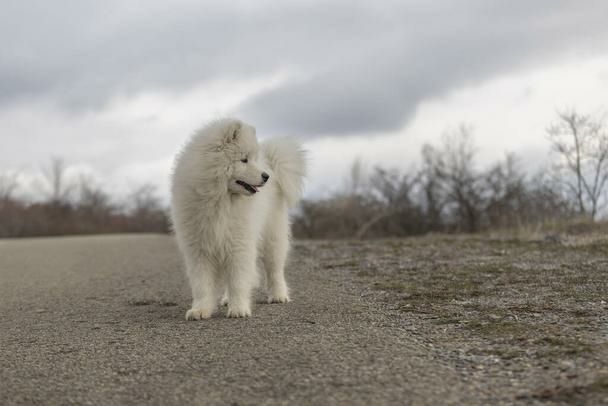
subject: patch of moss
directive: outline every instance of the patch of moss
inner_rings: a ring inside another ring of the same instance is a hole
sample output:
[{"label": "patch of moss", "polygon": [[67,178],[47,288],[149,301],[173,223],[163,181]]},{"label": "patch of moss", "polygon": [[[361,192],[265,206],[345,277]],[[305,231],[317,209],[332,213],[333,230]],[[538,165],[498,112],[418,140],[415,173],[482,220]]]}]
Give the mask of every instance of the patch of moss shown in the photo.
[{"label": "patch of moss", "polygon": [[498,319],[500,320],[479,321],[479,320],[470,322],[465,325],[465,328],[488,338],[492,338],[511,337],[515,336],[524,337],[533,333],[535,327],[527,323]]},{"label": "patch of moss", "polygon": [[608,392],[608,376],[602,376],[587,386],[587,389],[594,392]]},{"label": "patch of moss", "polygon": [[384,282],[374,282],[372,286],[374,288],[372,289],[387,291],[391,291],[404,292],[408,290],[409,286],[405,283],[399,282],[388,281]]},{"label": "patch of moss", "polygon": [[477,297],[484,295],[494,290],[490,287],[487,287],[487,278],[479,278],[474,275],[461,276],[455,272],[448,274],[434,273],[430,273],[415,281],[416,282],[383,281],[374,283],[374,288],[380,290],[406,292],[410,294],[408,298],[414,300],[428,300],[443,301],[455,299],[459,300]]},{"label": "patch of moss", "polygon": [[537,340],[536,341],[537,344],[545,344],[555,346],[560,346],[568,344],[568,340],[562,337],[556,336],[547,336],[541,338]]},{"label": "patch of moss", "polygon": [[541,351],[537,354],[539,357],[550,358],[563,358],[564,356],[575,357],[583,356],[592,352],[592,347],[586,344],[582,344],[577,347],[570,346],[566,347],[560,347],[545,351]]},{"label": "patch of moss", "polygon": [[360,265],[359,261],[353,260],[348,260],[346,261],[334,263],[328,263],[324,265],[324,268],[327,269],[343,268],[348,267],[357,267]]},{"label": "patch of moss", "polygon": [[517,397],[520,399],[530,398],[545,401],[549,401],[570,403],[574,402],[582,404],[587,404],[582,400],[589,395],[600,395],[608,393],[608,376],[604,375],[586,385],[579,385],[567,387],[559,387],[543,389],[529,395],[524,395]]}]

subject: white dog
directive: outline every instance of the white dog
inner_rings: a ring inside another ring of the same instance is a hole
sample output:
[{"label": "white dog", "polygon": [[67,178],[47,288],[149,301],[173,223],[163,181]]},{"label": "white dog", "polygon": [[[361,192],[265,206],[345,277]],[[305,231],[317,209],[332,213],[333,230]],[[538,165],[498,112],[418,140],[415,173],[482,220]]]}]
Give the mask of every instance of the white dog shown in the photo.
[{"label": "white dog", "polygon": [[289,302],[288,289],[283,274],[289,247],[290,231],[288,208],[295,205],[301,194],[303,178],[305,170],[304,153],[295,141],[285,138],[271,140],[258,145],[254,127],[234,119],[224,119],[211,123],[197,132],[176,158],[172,182],[172,221],[179,248],[184,257],[193,297],[192,307],[186,314],[187,320],[197,320],[211,317],[222,294],[222,302],[228,305],[227,317],[246,317],[251,315],[251,293],[257,282],[256,264],[259,255],[264,268],[269,302]]}]

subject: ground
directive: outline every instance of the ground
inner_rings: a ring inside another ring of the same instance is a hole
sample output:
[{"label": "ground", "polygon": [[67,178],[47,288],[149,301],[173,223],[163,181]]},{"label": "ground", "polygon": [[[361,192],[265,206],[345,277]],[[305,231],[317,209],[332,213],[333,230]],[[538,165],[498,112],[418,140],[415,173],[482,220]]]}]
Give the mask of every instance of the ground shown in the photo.
[{"label": "ground", "polygon": [[579,241],[555,239],[531,241],[435,236],[399,240],[295,242],[287,274],[293,301],[287,304],[263,304],[263,295],[258,292],[251,319],[226,319],[222,308],[213,319],[189,323],[183,318],[189,304],[189,290],[173,239],[165,235],[54,238],[0,241],[0,404],[470,404],[554,403],[587,404],[608,402],[608,245],[600,240]]}]

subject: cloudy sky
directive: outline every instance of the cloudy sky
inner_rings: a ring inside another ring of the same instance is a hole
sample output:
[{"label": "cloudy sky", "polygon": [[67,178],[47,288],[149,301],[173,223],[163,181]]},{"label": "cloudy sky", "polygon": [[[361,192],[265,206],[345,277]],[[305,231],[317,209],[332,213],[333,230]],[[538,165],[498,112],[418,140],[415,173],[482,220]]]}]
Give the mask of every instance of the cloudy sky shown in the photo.
[{"label": "cloudy sky", "polygon": [[147,182],[157,185],[160,193],[166,193],[172,157],[194,130],[213,117],[236,116],[257,126],[259,136],[289,135],[301,138],[311,155],[307,196],[322,196],[341,187],[351,162],[358,157],[370,167],[377,165],[407,169],[416,165],[422,143],[438,141],[443,133],[465,121],[474,127],[480,166],[499,158],[507,151],[517,152],[529,167],[541,167],[548,151],[544,131],[559,109],[574,107],[583,112],[596,113],[608,110],[608,3],[604,1],[526,0],[400,1],[241,1],[211,2],[180,0],[166,1],[19,1],[0,0],[0,171],[20,171],[22,193],[30,193],[37,174],[52,156],[64,158],[72,174],[85,173],[116,195],[124,194],[129,188]]}]

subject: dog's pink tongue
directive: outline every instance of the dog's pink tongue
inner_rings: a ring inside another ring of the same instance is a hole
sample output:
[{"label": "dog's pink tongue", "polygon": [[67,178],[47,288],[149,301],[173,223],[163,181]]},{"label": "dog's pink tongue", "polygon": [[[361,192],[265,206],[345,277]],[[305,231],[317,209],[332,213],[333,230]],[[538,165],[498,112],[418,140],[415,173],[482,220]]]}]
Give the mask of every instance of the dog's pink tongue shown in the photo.
[{"label": "dog's pink tongue", "polygon": [[258,192],[258,188],[255,186],[251,185],[253,189],[257,192]]}]

